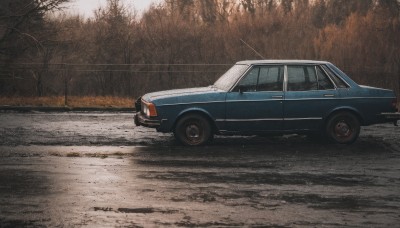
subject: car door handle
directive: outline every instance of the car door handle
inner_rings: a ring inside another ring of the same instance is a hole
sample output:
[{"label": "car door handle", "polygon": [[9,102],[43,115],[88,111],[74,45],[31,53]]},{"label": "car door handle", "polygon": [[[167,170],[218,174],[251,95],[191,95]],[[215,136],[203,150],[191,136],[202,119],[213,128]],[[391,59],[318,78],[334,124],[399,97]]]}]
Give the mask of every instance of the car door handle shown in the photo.
[{"label": "car door handle", "polygon": [[325,94],[322,96],[327,97],[335,97],[335,95],[331,94]]},{"label": "car door handle", "polygon": [[276,99],[277,98],[283,98],[283,96],[281,95],[277,96],[273,96],[271,97]]}]

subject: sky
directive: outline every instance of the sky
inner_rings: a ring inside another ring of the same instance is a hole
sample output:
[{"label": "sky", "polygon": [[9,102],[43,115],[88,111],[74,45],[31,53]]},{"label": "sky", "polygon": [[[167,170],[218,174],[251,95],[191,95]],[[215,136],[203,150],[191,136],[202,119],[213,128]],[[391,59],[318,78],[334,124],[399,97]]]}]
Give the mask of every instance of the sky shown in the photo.
[{"label": "sky", "polygon": [[[74,13],[72,14],[77,14],[87,17],[85,18],[93,17],[94,15],[93,11],[101,6],[105,6],[107,1],[108,0],[71,0],[71,2],[66,5],[69,9],[68,11]],[[125,6],[134,8],[140,13],[149,8],[149,6],[153,3],[158,3],[162,1],[160,0],[121,0],[121,1]]]}]

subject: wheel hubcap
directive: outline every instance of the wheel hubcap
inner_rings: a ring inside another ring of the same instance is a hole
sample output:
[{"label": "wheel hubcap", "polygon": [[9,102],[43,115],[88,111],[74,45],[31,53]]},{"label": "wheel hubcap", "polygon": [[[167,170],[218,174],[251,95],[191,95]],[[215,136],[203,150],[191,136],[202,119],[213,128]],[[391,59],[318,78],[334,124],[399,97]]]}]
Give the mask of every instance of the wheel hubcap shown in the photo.
[{"label": "wheel hubcap", "polygon": [[350,126],[345,122],[343,121],[339,122],[338,122],[335,127],[335,131],[337,136],[342,137],[349,137],[352,133]]},{"label": "wheel hubcap", "polygon": [[192,140],[196,140],[200,138],[200,130],[198,126],[193,124],[188,126],[187,126],[186,130],[186,134],[188,138],[188,139]]}]

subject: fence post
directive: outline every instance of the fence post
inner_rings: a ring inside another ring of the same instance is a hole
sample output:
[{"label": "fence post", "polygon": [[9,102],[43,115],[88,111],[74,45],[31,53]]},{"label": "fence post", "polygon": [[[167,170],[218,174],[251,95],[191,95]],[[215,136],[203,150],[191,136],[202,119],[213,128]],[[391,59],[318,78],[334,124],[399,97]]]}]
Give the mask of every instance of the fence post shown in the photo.
[{"label": "fence post", "polygon": [[64,84],[64,106],[68,106],[68,81],[69,81],[67,77],[68,77],[68,70],[65,63],[64,65],[63,63],[63,68]]}]

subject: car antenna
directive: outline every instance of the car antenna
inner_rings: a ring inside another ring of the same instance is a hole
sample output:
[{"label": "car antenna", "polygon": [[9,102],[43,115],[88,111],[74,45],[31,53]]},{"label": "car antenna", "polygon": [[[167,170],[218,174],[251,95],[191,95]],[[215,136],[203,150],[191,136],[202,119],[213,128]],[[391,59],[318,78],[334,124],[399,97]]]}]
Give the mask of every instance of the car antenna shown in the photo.
[{"label": "car antenna", "polygon": [[263,56],[248,44],[242,39],[239,40],[242,42],[247,46],[259,56],[263,59],[267,59]]}]

